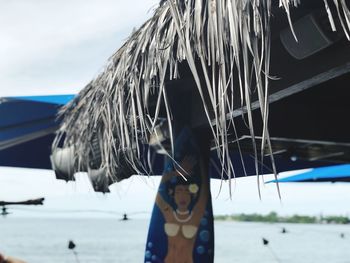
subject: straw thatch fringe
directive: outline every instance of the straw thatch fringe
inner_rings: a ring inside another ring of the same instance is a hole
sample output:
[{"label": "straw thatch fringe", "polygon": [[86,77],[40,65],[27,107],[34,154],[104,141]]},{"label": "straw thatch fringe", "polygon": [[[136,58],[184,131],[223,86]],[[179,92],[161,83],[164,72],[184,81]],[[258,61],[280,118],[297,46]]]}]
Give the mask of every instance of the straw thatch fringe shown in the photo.
[{"label": "straw thatch fringe", "polygon": [[[228,123],[225,118],[235,107],[245,107],[256,161],[256,171],[258,175],[259,154],[263,155],[265,149],[272,153],[268,129],[268,109],[270,50],[270,34],[271,0],[165,0],[155,11],[154,16],[145,23],[140,29],[133,33],[127,41],[110,59],[104,71],[81,91],[74,101],[63,108],[62,113],[64,118],[53,148],[54,152],[64,135],[64,147],[74,146],[76,170],[87,170],[93,158],[92,142],[97,140],[101,151],[101,162],[107,176],[114,177],[119,164],[118,154],[122,151],[126,160],[141,172],[144,164],[144,150],[140,148],[140,142],[146,144],[157,123],[161,105],[165,105],[171,131],[171,111],[165,87],[165,80],[179,79],[179,63],[186,61],[190,69],[203,103],[205,113],[211,128],[222,168],[222,176],[234,177],[234,165],[229,158],[227,129],[234,124],[233,120]],[[344,0],[323,0],[333,29],[336,30],[333,17],[337,16],[340,20],[342,28],[348,38],[350,34],[350,12]],[[257,90],[263,124],[262,145],[256,146],[251,105],[252,95]],[[279,0],[280,7],[284,9],[291,26],[290,7],[298,7],[301,0]],[[151,116],[149,109],[149,99],[151,94],[158,96],[156,109]],[[334,3],[337,13],[330,13],[329,1]],[[240,96],[240,105],[234,105],[233,96]],[[239,93],[234,92],[234,78],[239,87]],[[205,101],[204,94],[209,94],[209,102]],[[215,122],[210,122],[213,115]]]}]

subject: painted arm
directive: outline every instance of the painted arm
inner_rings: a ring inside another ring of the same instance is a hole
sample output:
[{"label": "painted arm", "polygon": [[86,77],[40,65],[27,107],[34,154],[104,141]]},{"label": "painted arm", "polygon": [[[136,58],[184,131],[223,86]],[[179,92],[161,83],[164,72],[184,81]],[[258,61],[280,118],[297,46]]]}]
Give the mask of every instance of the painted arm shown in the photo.
[{"label": "painted arm", "polygon": [[[171,214],[172,209],[170,205],[165,201],[159,191],[159,189],[156,196],[156,203],[163,215],[166,219],[166,221],[168,221]],[[170,171],[162,176],[161,182],[160,185],[164,184],[168,181],[174,176],[176,175],[176,172],[174,171]],[[166,194],[168,194],[167,192]]]},{"label": "painted arm", "polygon": [[[169,180],[175,176],[190,176],[194,167],[196,163],[196,160],[191,156],[185,156],[183,160],[181,162],[180,167],[163,175],[161,181],[161,185],[167,183]],[[156,203],[162,212],[165,218],[166,217],[171,216],[170,211],[171,213],[172,209],[170,205],[165,201],[159,192],[158,191],[156,198]]]},{"label": "painted arm", "polygon": [[171,213],[171,208],[169,204],[165,201],[159,192],[158,191],[156,198],[156,203],[159,208],[163,214],[165,218],[168,218],[170,211]]},{"label": "painted arm", "polygon": [[198,200],[193,209],[193,217],[194,221],[199,223],[200,219],[202,218],[206,208],[209,194],[210,194],[209,186],[210,182],[208,179],[208,169],[205,168],[205,164],[201,161],[200,163],[200,167],[201,183],[199,196]]}]

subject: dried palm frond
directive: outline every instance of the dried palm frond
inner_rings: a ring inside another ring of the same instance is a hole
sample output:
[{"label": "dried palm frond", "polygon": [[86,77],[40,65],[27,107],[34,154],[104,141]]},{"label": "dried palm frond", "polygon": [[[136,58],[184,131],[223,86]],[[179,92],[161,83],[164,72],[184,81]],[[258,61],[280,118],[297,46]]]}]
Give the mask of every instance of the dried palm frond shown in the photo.
[{"label": "dried palm frond", "polygon": [[[73,101],[62,109],[63,121],[52,150],[54,151],[63,139],[63,147],[74,146],[75,170],[87,170],[91,166],[93,142],[97,141],[101,151],[100,168],[104,169],[107,176],[113,178],[117,173],[120,162],[120,152],[124,160],[138,172],[143,172],[149,158],[140,144],[148,144],[149,135],[153,133],[156,125],[159,121],[161,108],[164,107],[171,135],[172,132],[172,111],[167,93],[165,82],[181,78],[179,71],[180,66],[185,63],[189,68],[210,127],[222,168],[222,176],[234,177],[234,165],[231,161],[228,150],[228,127],[234,125],[233,118],[227,123],[227,115],[238,107],[245,107],[256,163],[256,174],[258,174],[259,154],[267,149],[272,153],[268,128],[268,107],[271,28],[271,19],[272,1],[276,5],[276,1],[264,0],[166,0],[155,10],[154,16],[133,33],[126,42],[110,59],[104,71],[84,88]],[[331,12],[327,0],[323,0],[332,28],[336,31],[333,16],[338,16],[346,36],[350,36],[350,12],[344,0],[331,0],[336,8],[336,14]],[[252,95],[256,90],[263,122],[262,146],[258,146],[255,141],[252,108]],[[291,7],[298,7],[302,0],[279,0],[279,7],[284,9],[291,27]],[[156,103],[150,111],[150,96],[156,97]],[[234,100],[238,96],[240,104],[235,106]]]}]

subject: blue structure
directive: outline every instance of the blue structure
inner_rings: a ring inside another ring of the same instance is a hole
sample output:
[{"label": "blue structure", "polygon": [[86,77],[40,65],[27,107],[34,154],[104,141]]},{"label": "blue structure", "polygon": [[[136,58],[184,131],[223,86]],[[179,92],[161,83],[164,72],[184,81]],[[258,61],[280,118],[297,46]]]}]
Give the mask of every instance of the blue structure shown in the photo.
[{"label": "blue structure", "polygon": [[[60,107],[74,98],[74,95],[54,95],[50,96],[42,96],[12,97],[0,98],[0,166],[47,169],[51,169],[51,165],[49,157],[51,153],[51,145],[54,138],[54,133],[58,127],[60,122],[57,118],[57,113]],[[328,163],[316,161],[293,160],[276,154],[275,159],[278,172],[317,167],[328,165]],[[233,149],[230,154],[235,166],[236,177],[255,175],[254,157],[249,154],[243,154],[243,158],[245,165],[244,169],[242,165],[241,156]],[[211,178],[221,178],[221,174],[218,170],[220,165],[216,156],[216,152],[212,150],[211,159],[217,165],[211,165],[209,173]],[[162,174],[164,161],[163,156],[159,155],[154,163],[153,170],[154,174]],[[264,161],[265,165],[260,167],[261,174],[267,174],[273,172],[267,167],[270,167],[270,158],[266,157]]]},{"label": "blue structure", "polygon": [[343,165],[338,165],[316,168],[312,169],[311,171],[303,172],[299,174],[283,178],[276,181],[277,180],[270,181],[266,183],[277,182],[350,182],[350,164],[341,164]]},{"label": "blue structure", "polygon": [[51,144],[54,137],[54,133],[58,127],[59,123],[57,116],[58,109],[72,99],[75,95],[54,95],[50,96],[9,97],[0,98],[0,166],[7,166],[33,168],[38,168],[51,169],[51,165],[49,160]]}]

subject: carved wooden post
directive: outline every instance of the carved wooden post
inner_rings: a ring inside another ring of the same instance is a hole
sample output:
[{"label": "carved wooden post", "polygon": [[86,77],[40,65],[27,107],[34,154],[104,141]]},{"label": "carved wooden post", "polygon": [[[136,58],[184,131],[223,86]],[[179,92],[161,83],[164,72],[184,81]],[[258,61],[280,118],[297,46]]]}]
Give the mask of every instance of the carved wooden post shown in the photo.
[{"label": "carved wooden post", "polygon": [[167,162],[157,194],[150,224],[146,247],[145,258],[145,262],[186,263],[212,263],[214,256],[214,239],[213,216],[210,189],[210,178],[208,177],[209,155],[209,140],[207,136],[195,136],[189,128],[183,127],[178,133],[175,140],[174,159]]}]

